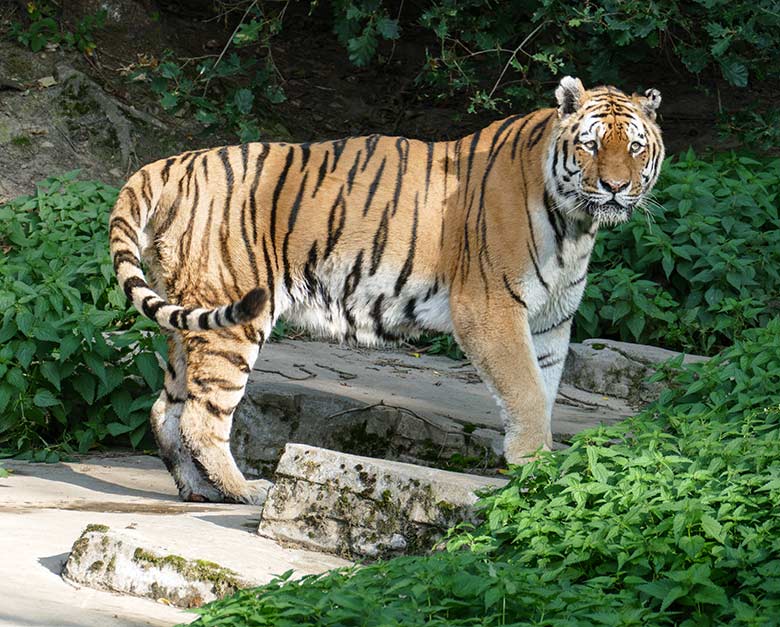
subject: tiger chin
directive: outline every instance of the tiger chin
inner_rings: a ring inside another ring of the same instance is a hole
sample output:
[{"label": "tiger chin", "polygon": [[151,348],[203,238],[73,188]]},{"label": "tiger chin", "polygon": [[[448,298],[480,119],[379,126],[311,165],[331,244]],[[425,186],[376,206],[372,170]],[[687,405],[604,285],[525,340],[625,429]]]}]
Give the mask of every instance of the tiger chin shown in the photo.
[{"label": "tiger chin", "polygon": [[245,481],[232,456],[229,441],[234,410],[244,394],[249,373],[277,319],[283,317],[333,339],[370,345],[411,337],[424,331],[452,332],[501,406],[505,430],[505,459],[513,464],[552,446],[551,413],[568,348],[572,320],[585,290],[588,264],[599,226],[626,221],[655,185],[665,152],[655,117],[661,98],[656,89],[629,96],[610,86],[586,90],[578,79],[564,76],[555,92],[557,107],[509,117],[453,142],[431,142],[377,135],[311,143],[254,143],[189,152],[147,165],[131,177],[119,195],[110,219],[110,248],[119,283],[138,311],[157,322],[167,335],[169,357],[162,392],[151,410],[151,424],[162,456],[185,500],[263,502],[267,485]]}]

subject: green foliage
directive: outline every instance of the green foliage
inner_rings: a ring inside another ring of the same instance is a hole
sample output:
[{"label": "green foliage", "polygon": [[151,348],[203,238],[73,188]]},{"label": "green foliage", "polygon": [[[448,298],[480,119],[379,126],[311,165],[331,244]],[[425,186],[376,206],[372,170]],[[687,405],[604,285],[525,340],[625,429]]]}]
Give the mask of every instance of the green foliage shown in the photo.
[{"label": "green foliage", "polygon": [[728,350],[707,363],[681,367],[680,362],[669,364],[665,376],[674,386],[643,414],[617,427],[593,429],[578,435],[568,451],[544,455],[537,461],[511,470],[509,485],[479,501],[484,521],[477,529],[465,525],[451,534],[446,553],[398,559],[291,581],[288,573],[271,583],[201,608],[197,627],[344,625],[535,625],[539,626],[644,625],[773,625],[780,612],[780,520],[774,513],[780,490],[780,318],[761,329],[750,330]]},{"label": "green foliage", "polygon": [[75,172],[40,184],[35,195],[17,199],[0,208],[0,248],[4,251],[0,258],[0,447],[5,454],[23,453],[39,461],[56,461],[59,457],[55,444],[67,452],[73,448],[83,452],[102,442],[140,445],[147,432],[148,414],[153,398],[151,392],[159,389],[163,379],[152,350],[166,355],[166,345],[154,324],[135,315],[116,283],[107,245],[107,219],[117,191],[100,183],[75,181]]},{"label": "green foliage", "polygon": [[[257,121],[263,103],[277,104],[287,99],[278,81],[278,72],[271,56],[270,41],[281,29],[284,11],[266,13],[260,4],[250,6],[242,21],[237,27],[231,40],[221,55],[205,59],[192,68],[189,60],[178,62],[169,51],[156,67],[139,68],[131,74],[131,81],[149,81],[152,91],[158,94],[162,108],[178,115],[191,114],[206,127],[217,126],[235,131],[241,142],[259,141],[261,134]],[[265,62],[258,64],[257,57],[259,50],[266,50]],[[241,55],[236,49],[247,48],[250,54]],[[228,53],[229,46],[235,49]]]},{"label": "green foliage", "polygon": [[383,6],[381,0],[333,0],[332,5],[334,20],[334,30],[339,40],[348,49],[350,61],[360,67],[367,66],[375,56],[380,39],[389,40],[397,40],[400,36],[400,30],[399,21],[390,17],[387,7]]},{"label": "green foliage", "polygon": [[104,26],[106,17],[106,10],[101,10],[92,15],[88,15],[76,24],[73,31],[62,29],[58,21],[55,3],[44,1],[40,2],[27,2],[26,7],[28,24],[26,27],[19,22],[12,22],[9,33],[11,38],[36,53],[41,50],[48,44],[63,45],[67,47],[74,48],[88,55],[92,54],[96,47],[94,32]]},{"label": "green foliage", "polygon": [[[700,0],[693,2],[666,0],[650,3],[634,0],[617,3],[607,0],[583,4],[557,0],[494,2],[490,0],[434,0],[422,13],[421,24],[434,32],[439,46],[430,52],[423,79],[443,94],[464,91],[471,94],[473,107],[495,108],[505,98],[525,106],[538,101],[538,87],[563,71],[585,76],[590,82],[619,84],[621,71],[634,68],[637,63],[655,63],[658,57],[675,58],[692,75],[719,75],[734,86],[743,87],[751,81],[760,81],[776,74],[780,44],[780,14],[773,0],[727,2],[723,0]],[[486,75],[496,77],[494,86],[488,94],[481,88]]]},{"label": "green foliage", "polygon": [[775,108],[762,113],[761,112],[744,109],[731,114],[724,114],[721,118],[719,125],[720,134],[724,136],[735,138],[744,145],[765,152],[769,152],[780,146],[780,109]]},{"label": "green foliage", "polygon": [[647,220],[641,215],[620,227],[600,231],[590,267],[590,280],[576,320],[576,339],[601,336],[662,345],[666,347],[709,354],[731,343],[744,329],[763,325],[780,310],[780,216],[778,207],[780,196],[780,160],[757,160],[729,153],[701,161],[690,151],[665,165],[654,195],[657,201],[647,205]]}]

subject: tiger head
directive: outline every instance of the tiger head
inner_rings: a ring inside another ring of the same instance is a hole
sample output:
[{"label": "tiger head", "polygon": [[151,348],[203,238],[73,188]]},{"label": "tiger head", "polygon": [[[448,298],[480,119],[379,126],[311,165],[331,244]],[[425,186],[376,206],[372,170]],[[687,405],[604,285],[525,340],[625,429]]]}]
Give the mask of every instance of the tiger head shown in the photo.
[{"label": "tiger head", "polygon": [[629,96],[612,87],[602,87],[586,90],[579,79],[567,76],[561,80],[555,93],[558,104],[558,125],[553,135],[547,160],[547,188],[560,209],[573,217],[588,217],[602,224],[614,224],[628,220],[634,208],[640,204],[656,182],[664,156],[664,148],[660,130],[655,121],[661,98],[659,90],[648,89],[643,96],[636,94]]}]

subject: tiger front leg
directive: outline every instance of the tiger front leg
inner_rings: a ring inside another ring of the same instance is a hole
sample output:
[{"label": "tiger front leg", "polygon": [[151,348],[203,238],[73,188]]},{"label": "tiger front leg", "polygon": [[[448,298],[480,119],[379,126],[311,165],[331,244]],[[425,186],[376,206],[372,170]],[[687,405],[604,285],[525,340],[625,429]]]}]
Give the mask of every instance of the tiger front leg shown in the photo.
[{"label": "tiger front leg", "polygon": [[516,464],[529,461],[529,457],[539,450],[550,450],[552,446],[551,419],[551,405],[536,355],[525,308],[518,298],[512,298],[510,294],[492,295],[489,307],[483,307],[459,303],[457,298],[453,300],[453,322],[457,339],[493,394],[501,409],[505,430],[504,454],[508,463]]}]

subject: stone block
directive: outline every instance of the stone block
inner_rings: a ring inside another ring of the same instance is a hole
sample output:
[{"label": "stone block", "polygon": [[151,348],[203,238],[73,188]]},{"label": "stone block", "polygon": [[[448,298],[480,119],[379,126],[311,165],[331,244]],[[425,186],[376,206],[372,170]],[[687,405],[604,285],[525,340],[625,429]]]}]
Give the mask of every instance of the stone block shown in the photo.
[{"label": "stone block", "polygon": [[461,521],[476,521],[474,506],[477,499],[475,492],[505,486],[505,480],[465,474],[353,455],[300,444],[288,444],[276,470],[275,481],[264,507],[258,533],[281,542],[332,553],[352,559],[385,557],[407,553],[423,553],[430,549],[448,528]]}]

